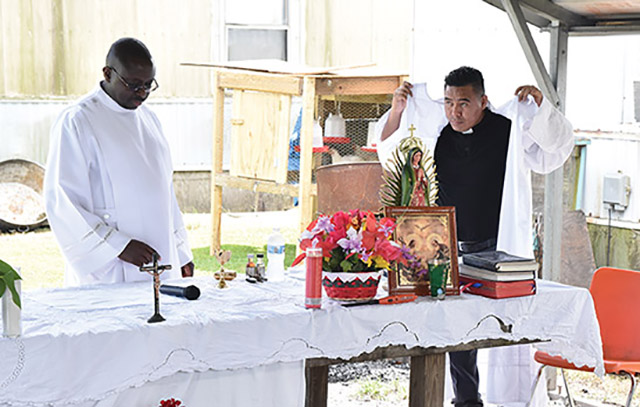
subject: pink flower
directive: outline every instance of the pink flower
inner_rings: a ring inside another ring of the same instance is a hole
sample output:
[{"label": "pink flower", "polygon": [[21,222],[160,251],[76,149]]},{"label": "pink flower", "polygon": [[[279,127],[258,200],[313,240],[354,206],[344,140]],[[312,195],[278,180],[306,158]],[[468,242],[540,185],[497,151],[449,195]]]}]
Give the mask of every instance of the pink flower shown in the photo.
[{"label": "pink flower", "polygon": [[[348,212],[339,211],[330,216],[323,215],[309,225],[300,238],[300,247],[303,251],[314,245],[323,249],[323,265],[327,269],[335,269],[341,262],[346,261],[360,271],[368,271],[391,267],[390,263],[394,261],[406,264],[407,260],[402,255],[401,247],[390,240],[395,224],[394,219],[386,218],[376,219],[375,214],[369,211],[352,210]],[[304,252],[294,260],[294,266],[305,257]]]}]

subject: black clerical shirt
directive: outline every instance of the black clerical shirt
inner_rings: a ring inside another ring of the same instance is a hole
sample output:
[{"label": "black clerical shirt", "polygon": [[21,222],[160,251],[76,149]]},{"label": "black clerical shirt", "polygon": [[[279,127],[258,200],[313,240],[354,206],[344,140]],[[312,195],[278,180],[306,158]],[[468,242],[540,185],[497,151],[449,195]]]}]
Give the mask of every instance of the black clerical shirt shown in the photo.
[{"label": "black clerical shirt", "polygon": [[439,187],[438,205],[443,206],[455,206],[458,240],[463,241],[481,241],[497,237],[499,219],[511,121],[503,116],[494,113],[486,109],[482,120],[472,129],[473,133],[467,134],[456,132],[449,123],[442,131],[435,148],[434,156]]}]

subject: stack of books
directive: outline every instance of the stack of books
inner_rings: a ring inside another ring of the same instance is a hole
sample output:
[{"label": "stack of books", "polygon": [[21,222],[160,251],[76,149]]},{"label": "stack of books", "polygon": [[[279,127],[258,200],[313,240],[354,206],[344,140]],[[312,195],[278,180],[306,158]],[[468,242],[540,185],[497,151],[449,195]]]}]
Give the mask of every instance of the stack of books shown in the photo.
[{"label": "stack of books", "polygon": [[462,255],[462,262],[459,267],[460,284],[467,285],[466,292],[493,298],[504,298],[531,295],[535,294],[536,288],[536,273],[538,269],[538,265],[534,259],[525,258],[509,254],[502,251],[488,251]]}]

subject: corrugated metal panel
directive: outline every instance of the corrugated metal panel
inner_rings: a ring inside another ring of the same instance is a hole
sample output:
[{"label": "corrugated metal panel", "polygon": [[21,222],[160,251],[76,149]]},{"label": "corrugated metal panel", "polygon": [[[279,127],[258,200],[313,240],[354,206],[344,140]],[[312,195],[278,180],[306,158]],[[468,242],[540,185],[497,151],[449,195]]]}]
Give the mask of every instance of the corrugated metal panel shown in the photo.
[{"label": "corrugated metal panel", "polygon": [[[211,161],[212,101],[208,99],[186,99],[180,100],[172,99],[170,100],[154,100],[148,102],[149,107],[157,114],[163,126],[165,135],[170,145],[174,167],[178,170],[187,169],[209,169]],[[0,122],[2,126],[0,141],[0,161],[12,158],[23,158],[45,165],[48,151],[50,130],[60,112],[72,102],[68,101],[6,101],[0,101]]]},{"label": "corrugated metal panel", "polygon": [[[148,106],[157,114],[162,124],[164,133],[170,146],[174,169],[179,171],[198,170],[210,170],[212,153],[212,119],[213,105],[211,99],[152,99],[147,102]],[[0,121],[2,128],[0,135],[0,161],[13,158],[22,158],[45,165],[48,152],[50,130],[60,112],[73,101],[24,101],[0,100]],[[225,100],[225,121],[223,169],[229,169],[231,145],[230,135],[231,99]],[[301,104],[299,98],[294,98],[291,116],[291,129],[298,116]]]}]

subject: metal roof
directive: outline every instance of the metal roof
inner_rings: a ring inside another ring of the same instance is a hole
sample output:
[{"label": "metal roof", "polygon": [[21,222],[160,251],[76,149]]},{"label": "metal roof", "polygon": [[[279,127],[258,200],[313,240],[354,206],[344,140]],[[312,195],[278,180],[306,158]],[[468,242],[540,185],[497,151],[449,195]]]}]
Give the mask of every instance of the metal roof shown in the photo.
[{"label": "metal roof", "polygon": [[[612,0],[608,1],[600,0],[518,0],[527,22],[541,28],[549,28],[554,24],[560,23],[566,27],[570,35],[596,35],[640,33],[640,0]],[[504,3],[510,0],[482,0],[505,11]]]}]

